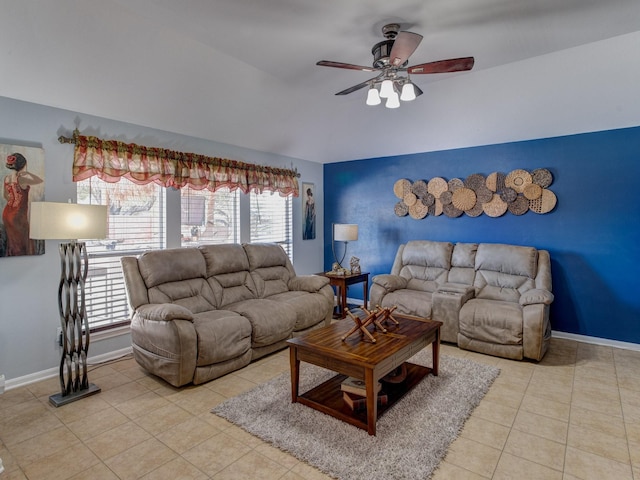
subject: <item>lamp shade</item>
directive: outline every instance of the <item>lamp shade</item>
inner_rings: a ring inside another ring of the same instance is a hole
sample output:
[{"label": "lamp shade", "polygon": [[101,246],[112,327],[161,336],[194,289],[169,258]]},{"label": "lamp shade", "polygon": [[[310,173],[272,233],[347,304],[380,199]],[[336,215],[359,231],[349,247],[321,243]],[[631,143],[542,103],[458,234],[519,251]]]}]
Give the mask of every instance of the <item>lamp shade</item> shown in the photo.
[{"label": "lamp shade", "polygon": [[378,105],[382,102],[381,101],[378,91],[375,87],[372,86],[369,90],[368,93],[367,97],[366,104],[371,106]]},{"label": "lamp shade", "polygon": [[88,239],[98,239],[107,237],[107,206],[99,205],[84,205],[69,203],[41,202],[30,202],[30,239],[54,239],[65,240]]},{"label": "lamp shade", "polygon": [[400,98],[403,101],[411,101],[415,99],[416,97],[414,86],[411,82],[408,82],[403,85]]},{"label": "lamp shade", "polygon": [[400,102],[399,97],[397,92],[393,91],[388,97],[386,102],[385,105],[387,108],[396,108],[400,107]]},{"label": "lamp shade", "polygon": [[344,241],[346,242],[351,241],[356,241],[358,238],[358,224],[334,224],[334,241]]}]

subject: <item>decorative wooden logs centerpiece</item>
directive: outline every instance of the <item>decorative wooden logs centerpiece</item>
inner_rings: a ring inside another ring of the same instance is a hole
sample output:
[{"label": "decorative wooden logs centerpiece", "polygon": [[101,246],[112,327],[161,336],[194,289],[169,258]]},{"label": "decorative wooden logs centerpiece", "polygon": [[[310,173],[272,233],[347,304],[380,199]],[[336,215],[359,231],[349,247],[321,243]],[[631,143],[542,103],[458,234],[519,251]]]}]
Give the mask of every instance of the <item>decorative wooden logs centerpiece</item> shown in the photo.
[{"label": "decorative wooden logs centerpiece", "polygon": [[381,307],[376,304],[376,308],[370,311],[363,307],[360,307],[365,314],[365,318],[361,318],[357,315],[356,315],[347,308],[345,311],[355,324],[354,327],[341,337],[343,341],[356,332],[360,332],[362,337],[368,338],[372,343],[376,343],[376,339],[367,328],[370,325],[374,324],[374,331],[377,330],[387,334],[387,330],[383,324],[387,324],[391,322],[397,326],[400,323],[391,315],[398,306],[388,307]]}]

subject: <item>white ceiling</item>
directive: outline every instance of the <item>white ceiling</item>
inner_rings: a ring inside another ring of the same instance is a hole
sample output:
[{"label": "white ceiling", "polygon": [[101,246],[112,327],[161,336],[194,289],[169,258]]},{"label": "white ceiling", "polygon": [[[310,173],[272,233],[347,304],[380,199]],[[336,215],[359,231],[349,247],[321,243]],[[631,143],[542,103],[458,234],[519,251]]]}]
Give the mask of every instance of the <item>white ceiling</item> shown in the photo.
[{"label": "white ceiling", "polygon": [[[601,59],[593,56],[598,47],[582,47],[640,31],[640,1],[631,0],[204,0],[0,0],[0,95],[306,160],[328,162],[391,155],[556,134],[598,128],[598,122],[580,124],[583,115],[565,118],[572,126],[566,130],[523,119],[550,116],[550,111],[535,111],[544,96],[552,109],[558,107],[552,90],[560,87],[570,92],[585,81],[601,81],[602,70],[632,65],[634,81],[640,69],[638,35],[620,44],[626,52],[607,46]],[[396,110],[365,106],[366,89],[342,97],[333,94],[373,76],[369,73],[315,66],[321,59],[366,65],[372,64],[371,47],[383,38],[379,29],[392,21],[425,37],[408,64],[474,55],[476,67],[469,72],[411,77],[426,94]],[[611,115],[627,110],[622,124],[640,122],[640,112],[636,105],[616,105]],[[509,132],[515,123],[520,129]]]}]

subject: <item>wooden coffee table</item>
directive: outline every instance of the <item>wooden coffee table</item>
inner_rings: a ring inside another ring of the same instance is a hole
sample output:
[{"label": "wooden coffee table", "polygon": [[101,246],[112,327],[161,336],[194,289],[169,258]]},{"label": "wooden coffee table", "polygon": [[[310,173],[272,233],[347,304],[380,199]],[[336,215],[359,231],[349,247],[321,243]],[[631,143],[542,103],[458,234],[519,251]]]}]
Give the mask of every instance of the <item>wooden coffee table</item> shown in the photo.
[{"label": "wooden coffee table", "polygon": [[[375,332],[376,344],[366,340],[355,334],[342,341],[342,337],[353,326],[348,322],[341,321],[289,340],[291,373],[292,402],[298,402],[366,430],[371,435],[376,435],[376,419],[399,400],[428,374],[438,375],[439,350],[441,322],[395,314],[400,326],[388,324],[388,333]],[[353,411],[344,403],[340,385],[347,375],[365,381],[367,410]],[[307,362],[337,372],[336,376],[300,395],[299,390],[300,362]],[[384,383],[383,388],[388,397],[388,404],[379,406],[374,388],[379,380],[404,363],[408,372],[405,381],[396,384]],[[405,361],[430,344],[433,346],[433,368],[416,365]]]}]

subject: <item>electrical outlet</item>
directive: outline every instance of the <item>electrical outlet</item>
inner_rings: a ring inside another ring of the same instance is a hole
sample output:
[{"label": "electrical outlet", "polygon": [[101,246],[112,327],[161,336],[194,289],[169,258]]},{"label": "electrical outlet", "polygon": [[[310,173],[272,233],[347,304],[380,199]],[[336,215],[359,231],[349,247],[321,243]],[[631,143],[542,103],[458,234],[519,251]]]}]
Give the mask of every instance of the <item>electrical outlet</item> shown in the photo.
[{"label": "electrical outlet", "polygon": [[2,374],[0,376],[0,394],[3,394],[5,389],[5,376],[6,375]]}]

